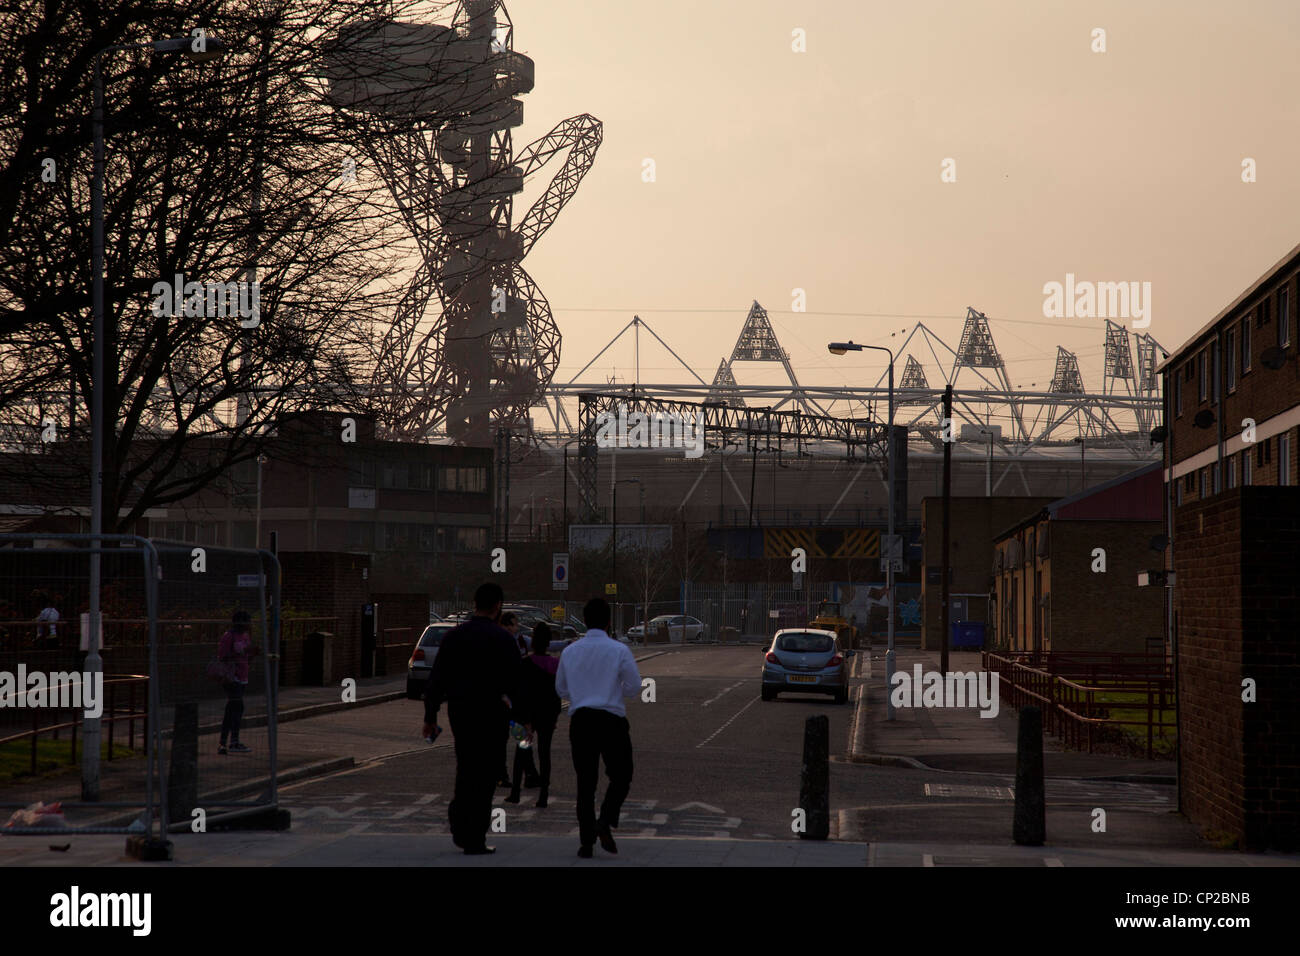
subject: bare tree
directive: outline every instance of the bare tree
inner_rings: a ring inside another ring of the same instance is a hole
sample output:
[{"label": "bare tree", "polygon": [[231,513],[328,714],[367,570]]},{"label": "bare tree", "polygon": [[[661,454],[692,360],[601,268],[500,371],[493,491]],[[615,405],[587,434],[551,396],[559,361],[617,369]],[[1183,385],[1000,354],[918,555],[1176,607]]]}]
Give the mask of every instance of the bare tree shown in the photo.
[{"label": "bare tree", "polygon": [[95,54],[109,46],[191,36],[196,28],[226,44],[228,54],[203,64],[145,49],[115,51],[100,58],[105,94],[105,380],[104,514],[106,531],[128,528],[150,507],[185,499],[255,454],[275,422],[301,409],[366,409],[373,322],[391,311],[400,292],[399,278],[409,249],[381,179],[365,168],[361,121],[330,104],[326,79],[330,40],[343,26],[403,15],[403,0],[208,0],[179,4],[149,0],[22,0],[0,13],[0,444],[3,469],[31,472],[39,451],[38,502],[53,509],[86,500],[93,361],[90,203],[92,71]]}]

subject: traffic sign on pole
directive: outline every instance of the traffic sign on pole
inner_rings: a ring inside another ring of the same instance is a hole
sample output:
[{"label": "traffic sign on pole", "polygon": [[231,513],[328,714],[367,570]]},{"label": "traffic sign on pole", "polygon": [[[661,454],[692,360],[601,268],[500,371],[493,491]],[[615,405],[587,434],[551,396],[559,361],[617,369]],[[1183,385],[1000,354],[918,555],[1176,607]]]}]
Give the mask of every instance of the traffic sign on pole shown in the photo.
[{"label": "traffic sign on pole", "polygon": [[568,590],[568,577],[569,553],[553,553],[553,590]]}]

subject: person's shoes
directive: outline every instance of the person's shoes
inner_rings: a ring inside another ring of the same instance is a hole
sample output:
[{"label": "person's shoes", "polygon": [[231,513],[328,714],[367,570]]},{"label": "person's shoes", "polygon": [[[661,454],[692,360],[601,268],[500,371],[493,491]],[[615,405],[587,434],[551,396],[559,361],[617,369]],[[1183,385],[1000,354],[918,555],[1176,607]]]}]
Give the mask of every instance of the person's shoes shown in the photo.
[{"label": "person's shoes", "polygon": [[495,847],[480,845],[480,846],[465,848],[464,855],[485,855],[494,854],[496,851]]},{"label": "person's shoes", "polygon": [[452,834],[451,838],[453,843],[457,848],[464,849],[464,846],[457,835]]},{"label": "person's shoes", "polygon": [[227,755],[228,752],[226,744],[221,744],[218,748],[217,755]]},{"label": "person's shoes", "polygon": [[589,859],[593,857],[593,850],[592,846],[586,845],[581,845],[577,854],[580,858]]},{"label": "person's shoes", "polygon": [[610,828],[607,824],[598,823],[596,827],[596,833],[600,844],[605,851],[612,854],[618,854],[617,845],[612,835]]},{"label": "person's shoes", "polygon": [[548,808],[548,787],[542,787],[539,792],[538,799],[536,803],[536,807],[541,808]]},{"label": "person's shoes", "polygon": [[232,753],[250,753],[251,749],[239,742],[230,743],[229,750]]},{"label": "person's shoes", "polygon": [[540,780],[539,776],[534,774],[535,775],[526,775],[523,784],[524,788],[529,789],[537,788],[540,784]]},{"label": "person's shoes", "polygon": [[512,787],[511,793],[504,798],[504,802],[508,803],[517,804],[520,802],[521,798],[520,791]]}]

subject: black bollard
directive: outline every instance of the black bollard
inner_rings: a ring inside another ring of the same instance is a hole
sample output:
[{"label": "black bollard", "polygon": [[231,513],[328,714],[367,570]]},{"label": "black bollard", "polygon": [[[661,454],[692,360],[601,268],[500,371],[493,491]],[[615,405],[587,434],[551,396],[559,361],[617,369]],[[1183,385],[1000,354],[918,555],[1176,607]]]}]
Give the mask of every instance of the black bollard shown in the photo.
[{"label": "black bollard", "polygon": [[805,812],[805,830],[799,834],[801,839],[827,840],[829,833],[829,718],[823,714],[808,717],[806,721],[800,795],[800,808]]},{"label": "black bollard", "polygon": [[168,815],[171,822],[190,819],[192,811],[198,803],[198,738],[199,718],[198,703],[194,701],[178,701],[175,706],[174,728],[168,782]]},{"label": "black bollard", "polygon": [[1041,710],[1033,705],[1020,709],[1019,722],[1013,830],[1013,840],[1017,845],[1042,846],[1046,838],[1044,769]]}]

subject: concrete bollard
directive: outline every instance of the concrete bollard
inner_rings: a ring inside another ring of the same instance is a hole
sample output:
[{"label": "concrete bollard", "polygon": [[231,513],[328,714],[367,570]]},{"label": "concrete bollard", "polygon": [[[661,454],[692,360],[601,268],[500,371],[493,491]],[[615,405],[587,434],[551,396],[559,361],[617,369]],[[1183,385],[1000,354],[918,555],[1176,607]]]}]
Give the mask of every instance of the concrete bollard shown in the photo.
[{"label": "concrete bollard", "polygon": [[829,836],[829,716],[822,714],[806,718],[800,793],[800,808],[805,811],[806,827],[800,835],[800,839],[826,840]]},{"label": "concrete bollard", "polygon": [[198,801],[198,766],[199,710],[197,701],[178,701],[175,705],[174,728],[171,750],[171,758],[168,779],[168,814],[170,821],[188,820]]},{"label": "concrete bollard", "polygon": [[1014,842],[1019,845],[1042,846],[1046,838],[1044,765],[1042,733],[1042,713],[1038,707],[1028,706],[1021,709],[1019,715],[1013,832]]}]

